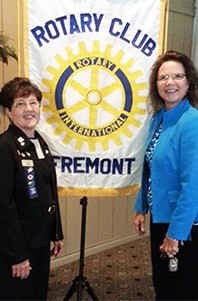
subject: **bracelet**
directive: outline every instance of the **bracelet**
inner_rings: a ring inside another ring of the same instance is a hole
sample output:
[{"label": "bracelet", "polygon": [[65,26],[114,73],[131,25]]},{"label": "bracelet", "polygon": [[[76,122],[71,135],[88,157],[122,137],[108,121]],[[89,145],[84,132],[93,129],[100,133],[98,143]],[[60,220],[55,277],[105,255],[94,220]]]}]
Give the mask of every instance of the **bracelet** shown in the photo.
[{"label": "bracelet", "polygon": [[172,238],[167,235],[169,234],[166,234],[166,236],[167,238],[172,240],[176,242],[177,241],[179,240]]}]

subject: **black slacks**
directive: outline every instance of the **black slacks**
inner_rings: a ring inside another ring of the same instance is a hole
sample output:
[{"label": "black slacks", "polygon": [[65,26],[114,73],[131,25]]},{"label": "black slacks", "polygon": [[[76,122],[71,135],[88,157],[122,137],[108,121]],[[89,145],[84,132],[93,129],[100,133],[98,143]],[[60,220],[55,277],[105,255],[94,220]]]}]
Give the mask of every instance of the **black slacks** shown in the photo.
[{"label": "black slacks", "polygon": [[48,282],[49,278],[50,256],[50,246],[46,246],[48,247],[37,248],[29,250],[29,258],[32,269],[28,278],[22,280],[17,278],[13,278],[11,274],[11,268],[5,258],[0,254],[0,300],[47,300]]},{"label": "black slacks", "polygon": [[193,226],[191,232],[191,236],[188,241],[184,242],[184,246],[179,245],[179,253],[177,254],[178,262],[178,272],[170,272],[168,266],[169,259],[161,256],[162,254],[159,249],[167,232],[168,224],[155,224],[151,222],[150,226],[151,242],[151,251],[153,274],[153,282],[155,290],[156,296],[156,300],[198,300],[198,226]]}]

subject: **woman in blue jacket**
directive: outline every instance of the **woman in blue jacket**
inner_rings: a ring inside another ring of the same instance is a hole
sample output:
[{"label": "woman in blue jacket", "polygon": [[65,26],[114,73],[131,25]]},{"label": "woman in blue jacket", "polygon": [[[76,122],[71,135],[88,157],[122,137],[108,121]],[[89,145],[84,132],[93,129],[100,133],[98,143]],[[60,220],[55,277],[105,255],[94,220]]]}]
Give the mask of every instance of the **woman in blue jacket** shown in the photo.
[{"label": "woman in blue jacket", "polygon": [[150,228],[151,250],[153,274],[153,281],[156,294],[156,300],[198,300],[198,109],[198,73],[192,61],[184,54],[174,51],[168,51],[156,60],[151,71],[149,92],[150,108],[152,112],[152,118],[145,150],[145,158],[143,167],[142,184],[135,205],[136,216],[134,222],[137,233],[141,236],[145,231],[145,215],[149,210],[151,215]]}]

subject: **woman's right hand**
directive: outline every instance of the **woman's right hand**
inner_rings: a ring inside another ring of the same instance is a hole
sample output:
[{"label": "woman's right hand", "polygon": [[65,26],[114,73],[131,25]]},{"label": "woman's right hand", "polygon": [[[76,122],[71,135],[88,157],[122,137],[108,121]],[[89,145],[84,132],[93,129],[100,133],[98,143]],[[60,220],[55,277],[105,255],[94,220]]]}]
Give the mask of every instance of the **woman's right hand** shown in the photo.
[{"label": "woman's right hand", "polygon": [[20,263],[13,265],[12,266],[12,277],[15,278],[26,279],[29,275],[32,268],[31,268],[29,260],[28,259]]},{"label": "woman's right hand", "polygon": [[136,233],[140,236],[141,236],[145,234],[145,214],[144,214],[137,212],[134,220],[134,224]]}]

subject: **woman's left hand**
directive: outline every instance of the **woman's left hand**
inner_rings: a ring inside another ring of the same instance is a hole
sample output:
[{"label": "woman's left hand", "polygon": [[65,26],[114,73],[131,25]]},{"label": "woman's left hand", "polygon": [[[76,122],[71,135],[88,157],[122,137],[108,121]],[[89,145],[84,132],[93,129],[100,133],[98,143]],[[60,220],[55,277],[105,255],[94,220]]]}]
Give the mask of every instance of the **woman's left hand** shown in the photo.
[{"label": "woman's left hand", "polygon": [[51,254],[51,256],[53,256],[57,257],[63,253],[64,243],[64,241],[62,240],[58,241],[53,242],[54,246],[50,252]]}]

